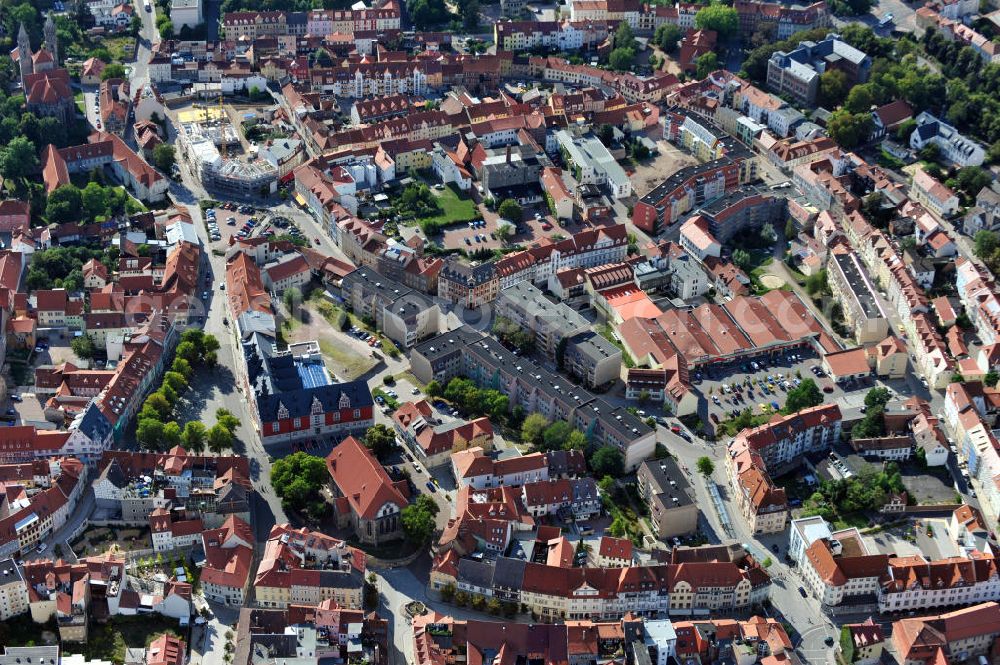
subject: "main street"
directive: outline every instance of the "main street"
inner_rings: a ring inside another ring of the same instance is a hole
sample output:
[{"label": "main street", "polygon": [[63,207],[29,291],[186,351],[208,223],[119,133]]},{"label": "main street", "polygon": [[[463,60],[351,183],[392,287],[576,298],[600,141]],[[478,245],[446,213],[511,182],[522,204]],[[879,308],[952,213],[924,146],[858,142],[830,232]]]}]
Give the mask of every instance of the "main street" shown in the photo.
[{"label": "main street", "polygon": [[[795,569],[785,564],[782,558],[788,543],[787,531],[775,536],[757,536],[749,532],[736,504],[731,498],[731,490],[726,478],[725,463],[726,443],[707,443],[695,437],[689,442],[658,425],[657,430],[658,441],[664,443],[685,470],[696,495],[696,502],[714,533],[707,534],[713,542],[734,539],[751,547],[750,551],[759,561],[761,556],[769,557],[772,562],[767,571],[772,578],[771,604],[802,638],[799,648],[804,656],[814,663],[824,662],[832,652],[823,642],[827,636],[837,639],[839,630],[820,610],[818,602],[810,596],[804,599],[797,588],[804,585]],[[696,471],[698,458],[706,455],[714,461],[715,468],[711,477],[718,487],[731,524],[732,536],[724,528],[708,488],[706,479]],[[779,553],[774,553],[772,545],[777,545]]]}]

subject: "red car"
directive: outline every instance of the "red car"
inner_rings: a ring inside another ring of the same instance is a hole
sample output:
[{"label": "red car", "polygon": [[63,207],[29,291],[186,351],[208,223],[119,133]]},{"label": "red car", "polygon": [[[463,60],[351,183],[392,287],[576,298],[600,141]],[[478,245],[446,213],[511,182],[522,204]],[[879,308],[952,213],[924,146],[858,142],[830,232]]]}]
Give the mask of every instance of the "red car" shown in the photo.
[{"label": "red car", "polygon": [[681,431],[679,426],[675,425],[674,425],[669,429],[675,434],[680,432]]}]

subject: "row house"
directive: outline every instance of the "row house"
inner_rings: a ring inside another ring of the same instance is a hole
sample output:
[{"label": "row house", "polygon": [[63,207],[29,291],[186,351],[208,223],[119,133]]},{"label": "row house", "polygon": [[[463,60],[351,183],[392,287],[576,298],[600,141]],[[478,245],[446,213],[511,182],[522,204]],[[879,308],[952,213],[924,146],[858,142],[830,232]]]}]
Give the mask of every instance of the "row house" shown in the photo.
[{"label": "row house", "polygon": [[365,573],[365,554],[343,541],[306,528],[294,529],[287,524],[272,526],[253,584],[257,604],[262,607],[283,609],[295,604],[317,605],[322,602],[332,600],[342,607],[358,610],[362,607],[362,591]]},{"label": "row house", "polygon": [[583,475],[585,471],[584,454],[580,451],[552,451],[548,453],[534,453],[506,459],[495,459],[485,454],[483,447],[477,446],[453,453],[450,460],[451,472],[459,487],[469,487],[476,490],[481,490],[496,487],[518,487],[528,483],[544,482],[549,480]]},{"label": "row house", "polygon": [[6,511],[0,523],[0,557],[21,557],[33,551],[44,539],[64,526],[76,507],[86,485],[87,467],[78,460],[71,458],[53,458],[41,469],[38,478],[42,488],[36,487],[36,481],[33,474],[31,482],[8,482],[4,488]]},{"label": "row house", "polygon": [[1000,606],[995,602],[988,602],[934,616],[904,618],[895,622],[892,627],[892,642],[896,653],[904,665],[930,665],[934,663],[961,662],[978,658],[981,662],[994,652],[996,641],[1000,634]]},{"label": "row house", "polygon": [[730,455],[745,448],[758,454],[772,474],[801,462],[805,454],[825,451],[840,438],[842,419],[841,412],[837,404],[822,404],[771,421],[767,424],[740,432],[729,445]]},{"label": "row house", "polygon": [[767,598],[771,581],[765,571],[752,560],[737,563],[726,561],[676,563],[618,568],[564,567],[501,557],[477,571],[474,578],[466,577],[466,569],[457,567],[452,578],[438,570],[437,583],[460,583],[472,593],[525,605],[544,621],[581,620],[623,616],[629,612],[646,617],[688,616],[705,612],[739,611]]}]

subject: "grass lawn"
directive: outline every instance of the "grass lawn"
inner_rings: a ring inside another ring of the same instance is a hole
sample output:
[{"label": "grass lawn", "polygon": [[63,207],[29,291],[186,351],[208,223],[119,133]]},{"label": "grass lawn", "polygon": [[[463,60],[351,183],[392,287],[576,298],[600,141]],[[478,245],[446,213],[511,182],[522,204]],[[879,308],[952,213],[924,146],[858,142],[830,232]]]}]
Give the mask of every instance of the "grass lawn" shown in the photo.
[{"label": "grass lawn", "polygon": [[362,356],[356,352],[343,348],[326,339],[319,339],[319,345],[322,352],[332,366],[332,372],[340,378],[347,380],[352,380],[368,371],[376,364],[375,360],[369,357]]},{"label": "grass lawn", "polygon": [[167,618],[157,614],[127,617],[121,616],[113,617],[105,624],[90,622],[87,642],[80,647],[84,656],[89,659],[109,660],[117,664],[124,663],[126,648],[144,648],[159,635],[165,632],[177,635],[188,641],[187,635],[181,633],[176,619]]},{"label": "grass lawn", "polygon": [[834,520],[833,525],[836,530],[846,529],[852,527],[863,528],[867,528],[870,520],[861,513],[851,513],[853,514],[840,515]]},{"label": "grass lawn", "polygon": [[469,221],[478,217],[478,210],[474,201],[452,185],[448,185],[442,190],[431,189],[441,210],[440,214],[418,220],[433,225],[444,225]]},{"label": "grass lawn", "polygon": [[108,49],[112,56],[114,62],[122,63],[132,60],[135,48],[135,41],[130,37],[118,37],[103,40],[103,45]]}]

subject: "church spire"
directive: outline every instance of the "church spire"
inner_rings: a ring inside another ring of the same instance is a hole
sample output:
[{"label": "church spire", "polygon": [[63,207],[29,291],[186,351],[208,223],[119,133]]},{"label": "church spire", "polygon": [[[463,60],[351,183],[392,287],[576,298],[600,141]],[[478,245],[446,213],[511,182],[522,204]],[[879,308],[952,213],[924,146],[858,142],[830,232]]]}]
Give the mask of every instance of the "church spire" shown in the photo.
[{"label": "church spire", "polygon": [[57,40],[56,27],[51,13],[48,14],[43,30],[45,46],[52,56],[55,68],[59,66],[58,41]]},{"label": "church spire", "polygon": [[27,76],[33,73],[32,54],[29,37],[27,32],[23,23],[21,23],[17,41],[18,57],[21,81],[23,87],[25,79]]}]

